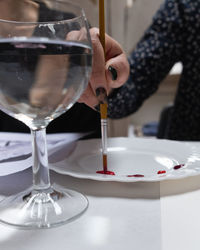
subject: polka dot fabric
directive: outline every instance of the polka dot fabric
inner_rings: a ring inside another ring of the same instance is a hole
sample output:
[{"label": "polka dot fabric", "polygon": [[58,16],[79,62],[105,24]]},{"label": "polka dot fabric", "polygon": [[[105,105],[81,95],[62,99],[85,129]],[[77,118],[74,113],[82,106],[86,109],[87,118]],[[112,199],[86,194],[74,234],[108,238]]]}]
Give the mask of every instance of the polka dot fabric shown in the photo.
[{"label": "polka dot fabric", "polygon": [[167,75],[175,63],[181,61],[183,65],[183,70],[174,102],[174,106],[166,131],[165,138],[176,140],[200,140],[200,0],[166,0],[154,17],[152,23],[135,49],[130,56],[129,60],[130,64],[130,76],[127,82],[120,89],[115,89],[109,97],[109,118],[121,118],[129,115],[136,111],[142,105],[143,101],[155,92],[158,88],[159,84]]}]

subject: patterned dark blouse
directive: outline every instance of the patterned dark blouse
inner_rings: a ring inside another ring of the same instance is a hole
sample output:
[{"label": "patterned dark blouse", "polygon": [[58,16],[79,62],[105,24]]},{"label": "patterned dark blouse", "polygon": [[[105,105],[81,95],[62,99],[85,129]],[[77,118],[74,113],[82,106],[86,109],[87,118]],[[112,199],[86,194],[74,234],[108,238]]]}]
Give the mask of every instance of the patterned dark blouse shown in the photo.
[{"label": "patterned dark blouse", "polygon": [[120,88],[115,90],[109,98],[109,117],[114,118],[121,118],[129,115],[137,110],[142,104],[144,100],[154,93],[157,89],[159,84],[168,73],[175,63],[181,61],[183,65],[183,70],[176,96],[173,109],[168,123],[165,138],[176,140],[200,140],[200,0],[166,0],[154,17],[152,24],[148,29],[139,43],[137,47],[130,56],[130,66],[131,70],[130,77],[126,84]]}]

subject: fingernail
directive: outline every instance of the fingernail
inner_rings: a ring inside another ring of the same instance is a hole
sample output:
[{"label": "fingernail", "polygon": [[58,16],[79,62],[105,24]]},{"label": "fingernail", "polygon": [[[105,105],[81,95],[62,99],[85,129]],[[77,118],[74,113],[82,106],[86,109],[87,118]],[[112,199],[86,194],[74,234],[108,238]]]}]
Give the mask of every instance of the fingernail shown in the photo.
[{"label": "fingernail", "polygon": [[100,87],[96,89],[96,96],[100,103],[105,103],[107,100],[107,95],[106,91],[104,87]]},{"label": "fingernail", "polygon": [[106,95],[106,91],[104,87],[98,87],[96,90],[96,97],[99,97],[101,95]]},{"label": "fingernail", "polygon": [[117,72],[117,71],[114,67],[110,66],[109,65],[108,69],[111,74],[112,78],[113,81],[117,80],[118,75]]}]

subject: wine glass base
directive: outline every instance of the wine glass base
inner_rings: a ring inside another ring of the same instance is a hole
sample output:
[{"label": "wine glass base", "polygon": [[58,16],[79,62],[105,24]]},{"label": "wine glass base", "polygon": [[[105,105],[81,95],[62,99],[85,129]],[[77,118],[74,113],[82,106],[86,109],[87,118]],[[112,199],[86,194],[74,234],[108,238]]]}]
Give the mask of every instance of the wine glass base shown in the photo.
[{"label": "wine glass base", "polygon": [[8,197],[4,199],[0,202],[0,222],[9,225],[24,229],[50,228],[64,224],[72,221],[77,218],[85,212],[88,206],[88,201],[86,197],[80,193],[69,189],[65,189],[59,186],[54,185],[50,188],[45,190],[40,191],[30,188],[18,194]]}]

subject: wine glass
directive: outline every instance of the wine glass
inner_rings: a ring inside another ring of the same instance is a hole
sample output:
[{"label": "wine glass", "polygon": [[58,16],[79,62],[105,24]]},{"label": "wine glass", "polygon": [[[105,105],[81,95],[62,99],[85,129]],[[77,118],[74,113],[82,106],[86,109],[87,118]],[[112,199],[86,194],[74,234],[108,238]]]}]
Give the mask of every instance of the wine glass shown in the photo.
[{"label": "wine glass", "polygon": [[86,197],[78,192],[63,188],[58,185],[50,183],[46,138],[46,127],[53,120],[68,110],[78,99],[86,87],[90,76],[92,63],[92,50],[88,24],[83,9],[69,2],[60,0],[1,0],[0,7],[3,13],[0,14],[0,109],[11,116],[23,122],[30,128],[32,137],[32,152],[33,164],[32,168],[33,176],[33,185],[28,189],[22,192],[6,198],[0,204],[0,221],[9,225],[13,225],[22,228],[48,228],[68,222],[76,218],[84,212],[88,206],[88,201]]}]

